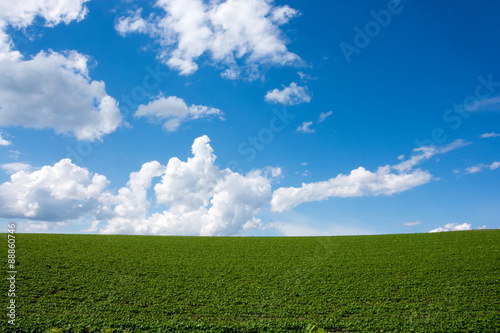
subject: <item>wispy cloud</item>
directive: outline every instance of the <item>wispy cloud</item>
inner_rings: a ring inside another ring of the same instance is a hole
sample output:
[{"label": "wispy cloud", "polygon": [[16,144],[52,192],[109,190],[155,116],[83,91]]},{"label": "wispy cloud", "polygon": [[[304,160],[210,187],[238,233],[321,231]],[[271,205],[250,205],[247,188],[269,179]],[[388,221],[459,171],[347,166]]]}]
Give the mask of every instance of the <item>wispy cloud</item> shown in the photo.
[{"label": "wispy cloud", "polygon": [[465,169],[466,174],[470,174],[480,172],[486,169],[493,170],[494,170],[500,167],[500,162],[497,161],[490,164],[481,164],[469,167]]},{"label": "wispy cloud", "polygon": [[500,133],[496,133],[492,132],[493,133],[487,133],[481,134],[481,138],[492,138],[499,137],[500,135]]},{"label": "wispy cloud", "polygon": [[37,168],[35,168],[29,164],[23,163],[19,163],[15,162],[17,163],[12,163],[2,164],[0,167],[3,170],[8,174],[11,175],[16,173],[20,171],[22,171],[26,172],[35,170]]},{"label": "wispy cloud", "polygon": [[329,112],[322,112],[319,117],[318,122],[319,123],[323,122],[327,117],[331,116],[333,112],[331,111],[327,111]]},{"label": "wispy cloud", "polygon": [[[446,145],[438,147],[432,146],[425,146],[413,149],[413,152],[416,153],[407,160],[404,160],[398,164],[393,166],[393,168],[401,172],[408,170],[412,168],[416,165],[425,160],[427,160],[438,154],[443,154],[459,148],[467,146],[471,144],[471,142],[467,142],[461,139],[458,139]],[[404,159],[404,154],[397,157],[400,160]]]},{"label": "wispy cloud", "polygon": [[458,139],[446,145],[439,147],[436,152],[438,154],[443,154],[459,148],[461,148],[469,145],[473,143],[472,142],[468,142],[463,140],[464,139]]},{"label": "wispy cloud", "polygon": [[401,224],[401,226],[410,227],[412,227],[418,225],[422,223],[421,221],[415,221],[413,222],[406,222]]},{"label": "wispy cloud", "polygon": [[473,105],[465,108],[466,111],[473,112],[493,111],[497,111],[500,110],[500,96],[496,96],[486,99],[485,99],[478,101]]}]

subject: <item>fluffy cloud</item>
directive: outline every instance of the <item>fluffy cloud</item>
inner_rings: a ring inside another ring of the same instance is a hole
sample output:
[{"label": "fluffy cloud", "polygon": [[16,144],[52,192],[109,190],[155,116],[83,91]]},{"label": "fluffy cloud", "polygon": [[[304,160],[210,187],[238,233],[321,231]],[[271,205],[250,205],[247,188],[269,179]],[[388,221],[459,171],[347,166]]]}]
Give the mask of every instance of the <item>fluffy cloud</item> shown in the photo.
[{"label": "fluffy cloud", "polygon": [[310,128],[310,126],[314,123],[311,121],[309,122],[303,122],[297,129],[298,132],[308,133],[312,133],[316,131],[315,130]]},{"label": "fluffy cloud", "polygon": [[64,159],[52,166],[45,166],[39,170],[31,172],[20,171],[12,175],[9,182],[0,184],[0,216],[11,218],[27,218],[32,220],[49,221],[63,221],[76,219],[89,214],[94,214],[98,207],[98,201],[107,183],[106,177],[96,174],[91,174],[86,170],[75,165],[68,159]]},{"label": "fluffy cloud", "polygon": [[476,173],[484,170],[485,169],[494,170],[500,167],[500,162],[498,161],[496,162],[491,163],[493,164],[481,164],[474,166],[466,168],[465,172],[469,174]]},{"label": "fluffy cloud", "polygon": [[295,105],[300,104],[305,102],[310,103],[311,97],[307,90],[307,88],[299,86],[293,81],[288,87],[283,87],[283,90],[275,89],[266,93],[265,100],[274,103],[278,103],[286,105]]},{"label": "fluffy cloud", "polygon": [[18,51],[14,50],[11,38],[3,32],[8,23],[19,28],[29,26],[37,15],[44,18],[48,27],[64,22],[68,23],[74,20],[82,20],[87,10],[82,6],[85,1],[65,1],[61,3],[52,1],[29,1],[25,0],[13,6],[4,1],[5,11],[0,10],[0,79],[0,126],[20,126],[40,129],[51,128],[57,133],[72,134],[79,140],[97,140],[116,129],[122,121],[122,116],[118,109],[117,102],[106,93],[104,82],[90,79],[87,66],[88,58],[74,50],[62,53],[41,51],[31,59],[25,59]]},{"label": "fluffy cloud", "polygon": [[[138,172],[131,172],[129,182],[115,193],[108,189],[108,182],[105,176],[90,173],[86,170],[75,165],[68,159],[64,159],[52,166],[47,166],[35,171],[19,171],[11,176],[11,180],[0,185],[0,217],[13,218],[23,218],[43,223],[31,225],[33,230],[50,230],[50,225],[44,222],[65,222],[78,219],[83,219],[92,222],[88,232],[115,233],[181,235],[236,235],[252,228],[261,227],[261,221],[255,217],[258,212],[269,204],[271,197],[271,180],[281,176],[281,169],[268,167],[261,170],[255,170],[245,175],[233,172],[228,169],[219,169],[215,164],[216,157],[206,135],[196,139],[192,146],[193,156],[184,162],[175,157],[171,158],[166,167],[155,161],[145,163]],[[152,214],[150,210],[152,202],[156,212]],[[158,180],[154,186],[154,179]]]},{"label": "fluffy cloud", "polygon": [[432,233],[437,232],[456,231],[471,230],[471,224],[467,223],[460,224],[456,223],[449,223],[444,226],[440,227],[439,227],[428,232]]},{"label": "fluffy cloud", "polygon": [[218,115],[221,120],[223,113],[218,109],[200,105],[192,105],[188,107],[184,100],[175,96],[171,96],[169,97],[160,97],[152,101],[146,105],[140,105],[135,114],[136,117],[146,117],[152,120],[157,120],[164,121],[163,126],[164,129],[170,132],[177,130],[182,123],[187,121],[201,118],[205,118]]},{"label": "fluffy cloud", "polygon": [[288,65],[300,62],[300,58],[295,54],[288,51],[279,26],[285,24],[292,18],[298,15],[298,11],[287,6],[273,6],[270,0],[233,0],[204,2],[200,0],[157,0],[155,6],[162,9],[164,13],[160,15],[150,15],[147,19],[141,18],[141,9],[118,19],[115,28],[123,36],[129,33],[147,33],[159,43],[162,48],[157,57],[173,69],[178,70],[180,74],[187,75],[194,73],[198,68],[196,61],[205,53],[219,67],[224,69],[222,76],[233,79],[239,77],[243,68],[252,78],[256,78],[256,67],[263,65]]},{"label": "fluffy cloud", "polygon": [[[115,205],[110,211],[111,216],[102,232],[107,233],[173,234],[192,235],[234,235],[249,227],[258,226],[261,222],[254,217],[271,199],[271,189],[270,180],[260,171],[255,171],[245,175],[235,173],[228,169],[221,170],[214,164],[216,157],[206,135],[195,140],[192,146],[193,157],[184,162],[172,157],[163,171],[157,162],[151,165],[144,165],[136,177],[138,181],[130,181],[127,187],[120,189],[118,195],[110,199],[110,203]],[[151,179],[162,174],[161,181],[154,186],[154,192],[159,206],[164,205],[168,208],[161,213],[147,214],[148,203],[146,199],[147,190],[151,187]],[[279,175],[275,170],[271,174]]]},{"label": "fluffy cloud", "polygon": [[42,17],[45,21],[46,26],[53,26],[62,22],[67,24],[74,20],[79,21],[85,17],[87,10],[84,4],[90,0],[67,0],[63,1],[43,0],[17,0],[14,6],[10,1],[4,1],[0,2],[0,19],[8,23],[17,28],[26,27],[30,25],[37,16]]},{"label": "fluffy cloud", "polygon": [[11,145],[11,141],[5,140],[0,133],[0,146],[6,146]]}]

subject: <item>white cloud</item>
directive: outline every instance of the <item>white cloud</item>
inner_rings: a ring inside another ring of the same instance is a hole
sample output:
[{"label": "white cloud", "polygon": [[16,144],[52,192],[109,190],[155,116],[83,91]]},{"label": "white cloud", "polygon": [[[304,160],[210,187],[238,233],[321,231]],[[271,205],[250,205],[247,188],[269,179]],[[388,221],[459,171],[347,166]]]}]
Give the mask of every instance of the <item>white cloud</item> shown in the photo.
[{"label": "white cloud", "polygon": [[39,16],[45,19],[45,26],[54,26],[60,23],[68,24],[74,20],[79,21],[83,19],[87,12],[87,8],[83,5],[90,0],[67,0],[63,1],[43,0],[17,0],[14,5],[8,1],[0,1],[0,20],[7,22],[17,28],[27,27],[34,21],[35,17]]},{"label": "white cloud", "polygon": [[312,133],[316,131],[315,130],[310,128],[310,126],[314,123],[311,121],[309,122],[303,122],[297,129],[298,132],[308,133]]},{"label": "white cloud", "polygon": [[302,81],[315,80],[316,78],[317,77],[312,77],[311,75],[304,73],[300,71],[298,72],[297,73]]},{"label": "white cloud", "polygon": [[465,110],[471,112],[493,111],[497,111],[500,110],[500,96],[496,96],[486,99],[480,100],[475,103],[469,107],[465,107]]},{"label": "white cloud", "polygon": [[139,33],[148,33],[148,28],[150,28],[148,22],[141,17],[142,7],[136,11],[129,14],[129,16],[123,17],[120,18],[115,26],[115,28],[121,36],[125,37],[127,33],[132,33],[130,32]]},{"label": "white cloud", "polygon": [[41,129],[51,128],[58,134],[72,134],[79,140],[97,140],[113,131],[120,125],[122,117],[115,100],[106,93],[104,82],[90,80],[87,66],[88,58],[74,50],[61,53],[50,51],[42,51],[30,59],[25,59],[14,47],[11,39],[4,30],[8,24],[20,28],[29,26],[38,15],[46,20],[45,26],[53,26],[62,22],[67,24],[72,21],[83,19],[86,13],[83,0],[57,2],[53,1],[33,1],[23,0],[13,5],[4,1],[0,8],[0,106],[0,126],[20,126]]},{"label": "white cloud", "polygon": [[[418,154],[412,155],[409,159],[401,162],[393,167],[395,169],[401,172],[406,171],[411,169],[422,161],[427,160],[434,156],[439,154],[443,154],[451,151],[471,144],[471,142],[467,142],[461,139],[458,139],[448,144],[440,147],[429,146],[425,146],[413,149],[413,152]],[[404,159],[404,155],[398,156],[398,160]]]},{"label": "white cloud", "polygon": [[192,120],[201,118],[205,118],[213,116],[218,116],[222,119],[223,113],[218,109],[200,105],[192,105],[188,107],[184,100],[175,96],[168,97],[160,97],[150,102],[146,105],[140,105],[135,114],[136,117],[146,117],[153,120],[165,121],[163,124],[164,129],[170,132],[176,131],[182,123]]},{"label": "white cloud", "polygon": [[1,74],[0,79],[0,126],[20,126],[39,129],[50,128],[57,133],[72,133],[77,139],[92,141],[112,132],[121,124],[122,116],[118,109],[117,103],[113,98],[106,94],[104,82],[100,81],[93,81],[88,77],[87,58],[75,51],[70,51],[63,54],[52,52],[46,53],[42,51],[30,60],[24,60],[20,57],[14,59],[6,57],[0,59]]},{"label": "white cloud", "polygon": [[107,185],[106,177],[98,174],[91,174],[86,170],[75,165],[68,159],[64,159],[52,166],[45,166],[39,170],[31,172],[27,171],[20,171],[12,175],[9,182],[0,184],[0,216],[10,218],[27,218],[32,220],[49,221],[63,221],[77,219],[88,214],[94,214],[98,206],[98,201],[103,190]]},{"label": "white cloud", "polygon": [[322,112],[319,117],[318,122],[319,123],[323,122],[325,119],[331,115],[332,115],[333,112],[331,111],[327,111],[329,112]]},{"label": "white cloud", "polygon": [[14,162],[16,163],[10,163],[2,164],[0,167],[3,170],[8,174],[12,175],[20,171],[28,172],[29,171],[33,171],[35,168],[28,164],[24,163]]},{"label": "white cloud", "polygon": [[500,167],[500,162],[498,161],[497,161],[487,165],[489,164],[481,164],[474,166],[473,166],[466,168],[465,172],[468,174],[476,173],[484,170],[485,169],[494,170]]},{"label": "white cloud", "polygon": [[161,50],[158,55],[159,59],[173,69],[177,70],[183,75],[193,74],[198,68],[197,62],[202,55],[207,55],[220,68],[224,70],[222,76],[233,79],[239,77],[242,69],[254,79],[258,77],[256,67],[263,65],[292,65],[301,61],[297,55],[288,51],[279,26],[285,24],[292,18],[298,15],[298,11],[287,6],[272,6],[273,1],[265,0],[233,0],[204,2],[200,0],[157,0],[155,6],[165,11],[160,15],[151,15],[145,19],[141,18],[139,10],[117,20],[116,29],[122,36],[131,33],[147,33],[160,44]]},{"label": "white cloud", "polygon": [[391,172],[391,166],[379,167],[376,172],[371,172],[362,167],[352,170],[349,175],[341,174],[326,181],[306,184],[304,182],[300,188],[289,187],[287,188],[280,188],[274,191],[271,203],[272,207],[272,211],[281,212],[306,202],[327,200],[330,197],[357,197],[366,196],[389,195],[405,191],[417,186],[427,183],[433,178],[429,172],[418,169],[408,173],[402,173],[396,174]]},{"label": "white cloud", "polygon": [[500,135],[500,133],[496,133],[492,132],[493,133],[485,133],[481,135],[481,138],[492,138],[499,137]]},{"label": "white cloud", "polygon": [[456,223],[449,223],[444,226],[440,227],[439,227],[428,232],[432,233],[437,232],[456,231],[471,230],[471,224],[467,223],[460,224]]},{"label": "white cloud", "polygon": [[436,151],[437,154],[441,154],[449,152],[453,150],[467,146],[473,143],[471,142],[467,142],[462,139],[458,139],[444,146],[438,147]]},{"label": "white cloud", "polygon": [[309,103],[311,99],[311,97],[307,90],[307,88],[299,86],[293,81],[288,87],[283,86],[283,90],[275,89],[271,91],[268,91],[265,97],[266,101],[274,103],[280,103],[286,105],[295,105],[306,102]]},{"label": "white cloud", "polygon": [[[215,164],[215,156],[208,137],[203,136],[196,139],[192,146],[193,156],[184,162],[175,157],[171,158],[166,167],[155,161],[144,163],[139,172],[131,172],[129,182],[115,193],[108,189],[108,182],[105,176],[92,173],[71,163],[70,159],[64,159],[52,166],[45,166],[35,171],[19,171],[11,176],[10,181],[0,184],[0,217],[11,218],[24,218],[42,223],[31,226],[33,231],[50,231],[51,225],[44,222],[66,222],[74,220],[86,221],[91,224],[86,232],[146,234],[192,235],[236,235],[253,228],[262,228],[262,223],[256,216],[262,209],[268,206],[271,198],[271,182],[281,177],[281,169],[269,167],[243,175],[227,169],[219,169]],[[162,179],[154,185],[153,179],[160,177]],[[11,166],[12,167],[29,169],[29,166]],[[155,206],[152,213],[150,209],[153,202]]]},{"label": "white cloud", "polygon": [[379,167],[376,172],[372,172],[367,170],[361,166],[351,171],[349,175],[341,174],[326,181],[322,181],[308,184],[304,183],[300,188],[295,187],[281,188],[275,190],[271,201],[272,211],[280,212],[288,210],[296,206],[306,202],[327,200],[330,197],[356,197],[367,196],[390,195],[409,190],[413,188],[427,183],[432,180],[432,175],[427,171],[413,168],[421,162],[428,159],[437,154],[442,154],[461,147],[471,144],[462,140],[457,140],[449,144],[441,147],[426,146],[414,149],[415,154],[408,159],[392,166],[388,165]]},{"label": "white cloud", "polygon": [[0,146],[6,146],[11,145],[11,141],[5,140],[0,133]]},{"label": "white cloud", "polygon": [[402,226],[409,227],[415,226],[421,224],[421,221],[416,221],[412,222],[408,222],[402,223]]},{"label": "white cloud", "polygon": [[[269,201],[271,197],[270,180],[259,169],[243,176],[228,169],[221,170],[214,163],[216,158],[206,135],[195,140],[192,147],[193,156],[185,162],[173,157],[169,161],[163,173],[157,164],[139,172],[146,175],[137,178],[141,179],[134,188],[131,182],[114,197],[109,198],[108,202],[117,205],[110,209],[110,217],[101,232],[106,233],[169,234],[196,235],[235,235],[252,226],[259,226],[261,221],[254,217]],[[158,175],[162,173],[162,181],[154,186],[154,191],[158,204],[167,206],[165,211],[148,216],[146,194],[151,185],[151,178]],[[272,177],[281,174],[279,169],[268,169]]]}]

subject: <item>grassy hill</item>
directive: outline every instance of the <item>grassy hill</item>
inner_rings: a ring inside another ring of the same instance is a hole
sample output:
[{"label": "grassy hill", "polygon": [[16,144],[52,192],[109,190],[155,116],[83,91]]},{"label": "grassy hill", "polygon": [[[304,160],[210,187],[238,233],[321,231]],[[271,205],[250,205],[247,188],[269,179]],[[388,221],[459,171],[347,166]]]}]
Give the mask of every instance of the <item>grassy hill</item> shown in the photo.
[{"label": "grassy hill", "polygon": [[[312,324],[329,332],[389,331],[500,332],[500,229],[459,232],[368,236],[280,238],[123,236],[40,234],[17,234],[16,326],[7,325],[6,309],[0,323],[0,331],[19,332],[236,332],[306,332],[307,325]],[[2,252],[7,253],[7,236],[3,233]],[[1,305],[5,309],[8,299],[4,292]],[[0,276],[5,282],[7,267]]]}]

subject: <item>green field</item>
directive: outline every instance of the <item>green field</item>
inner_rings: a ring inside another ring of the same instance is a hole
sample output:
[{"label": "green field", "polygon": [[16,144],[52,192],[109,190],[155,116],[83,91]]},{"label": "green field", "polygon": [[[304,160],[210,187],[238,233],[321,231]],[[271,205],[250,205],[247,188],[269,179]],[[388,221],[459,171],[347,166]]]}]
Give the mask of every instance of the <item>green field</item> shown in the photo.
[{"label": "green field", "polygon": [[[329,332],[390,331],[411,332],[500,332],[500,229],[443,233],[364,236],[281,238],[239,237],[190,237],[16,234],[17,274],[16,327],[8,325],[5,309],[0,326],[2,332],[305,332],[309,324]],[[2,309],[6,308],[8,283],[4,282]],[[3,233],[2,252],[7,253],[7,236]],[[6,279],[6,267],[2,274],[2,281]]]}]

